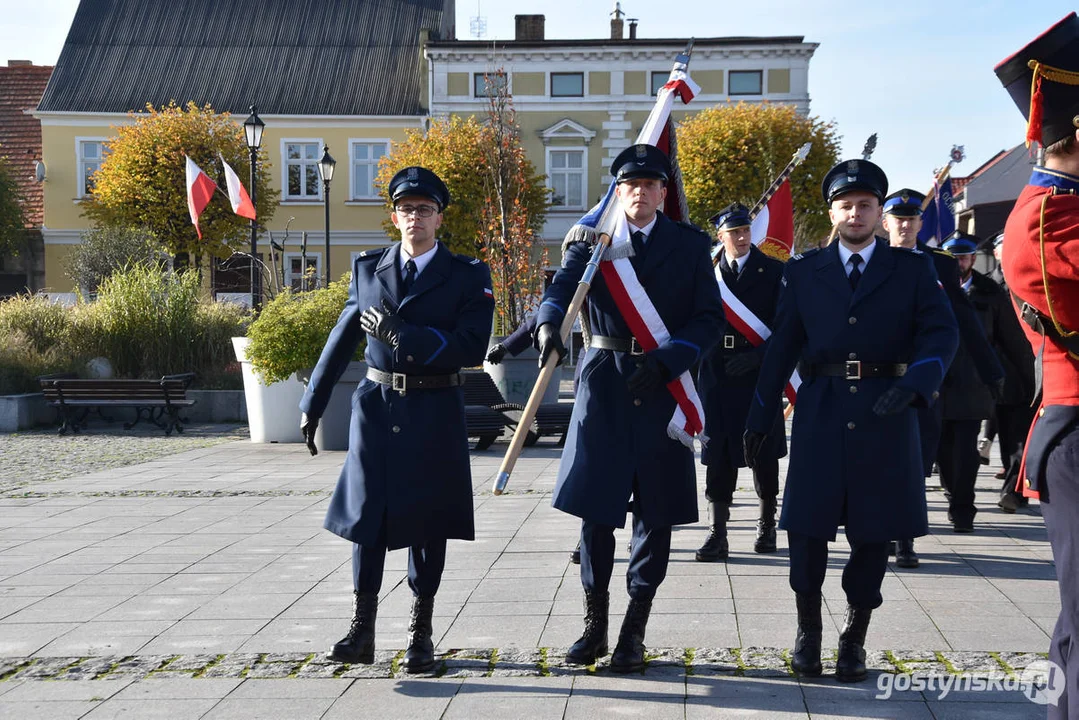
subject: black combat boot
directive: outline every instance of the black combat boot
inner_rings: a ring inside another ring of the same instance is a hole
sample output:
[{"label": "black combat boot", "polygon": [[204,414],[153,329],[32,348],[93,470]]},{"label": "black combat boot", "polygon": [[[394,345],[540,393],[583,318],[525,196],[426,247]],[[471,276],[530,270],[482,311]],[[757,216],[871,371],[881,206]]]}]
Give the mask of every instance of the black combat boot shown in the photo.
[{"label": "black combat boot", "polygon": [[414,598],[408,634],[408,645],[403,659],[405,671],[409,673],[422,673],[431,670],[435,665],[435,657],[432,636],[433,632],[432,621],[434,596],[419,596]]},{"label": "black combat boot", "polygon": [[375,638],[375,626],[378,599],[377,593],[355,591],[354,596],[354,616],[347,635],[333,646],[327,657],[335,661],[356,664],[372,664],[374,660]]},{"label": "black combat boot", "polygon": [[867,669],[865,663],[866,654],[864,648],[865,637],[872,613],[872,609],[860,608],[848,605],[844,627],[840,634],[838,654],[836,665],[836,679],[842,682],[858,682],[864,680],[867,676]]},{"label": "black combat boot", "polygon": [[651,600],[644,601],[631,598],[620,632],[618,642],[611,658],[611,671],[619,673],[628,673],[643,670],[645,663],[645,653],[644,638],[651,607]]},{"label": "black combat boot", "polygon": [[608,629],[609,595],[608,591],[585,591],[584,605],[585,609],[585,626],[583,634],[571,647],[567,653],[566,658],[566,663],[581,665],[593,665],[597,659],[608,653]]},{"label": "black combat boot", "polygon": [[822,618],[821,614],[822,602],[820,593],[809,594],[797,593],[796,600],[798,625],[795,646],[791,656],[791,666],[796,675],[804,677],[819,677],[822,672],[821,654],[822,636]]},{"label": "black combat boot", "polygon": [[754,549],[755,553],[771,553],[776,551],[777,545],[775,516],[777,507],[777,500],[775,497],[760,499],[760,515],[758,521]]},{"label": "black combat boot", "polygon": [[914,543],[913,539],[897,540],[896,561],[896,566],[902,568],[916,568],[920,565],[918,556],[914,549]]},{"label": "black combat boot", "polygon": [[705,542],[696,552],[696,560],[703,562],[715,562],[728,559],[729,553],[729,546],[727,536],[726,524],[729,519],[729,505],[723,503],[711,502],[711,525],[709,534]]}]

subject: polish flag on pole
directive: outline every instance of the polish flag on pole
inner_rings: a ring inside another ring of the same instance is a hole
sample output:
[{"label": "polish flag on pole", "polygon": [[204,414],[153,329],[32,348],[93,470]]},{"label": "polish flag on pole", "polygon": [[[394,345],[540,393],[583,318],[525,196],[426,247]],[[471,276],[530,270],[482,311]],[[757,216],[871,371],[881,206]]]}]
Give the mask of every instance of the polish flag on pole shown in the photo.
[{"label": "polish flag on pole", "polygon": [[229,199],[235,214],[252,220],[256,219],[256,211],[248,193],[242,184],[237,174],[225,160],[222,154],[221,159],[224,169]]},{"label": "polish flag on pole", "polygon": [[201,170],[186,154],[186,165],[187,200],[191,219],[196,229],[199,239],[203,238],[198,223],[198,219],[208,204],[217,186],[206,173]]},{"label": "polish flag on pole", "polygon": [[752,221],[751,234],[752,242],[769,255],[784,261],[790,258],[794,243],[793,203],[789,179],[786,180],[769,200],[767,204]]}]

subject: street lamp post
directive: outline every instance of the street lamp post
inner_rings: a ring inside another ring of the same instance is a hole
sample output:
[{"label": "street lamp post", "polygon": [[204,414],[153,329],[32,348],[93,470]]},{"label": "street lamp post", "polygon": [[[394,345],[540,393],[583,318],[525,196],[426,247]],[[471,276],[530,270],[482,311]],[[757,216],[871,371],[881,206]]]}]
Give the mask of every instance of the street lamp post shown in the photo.
[{"label": "street lamp post", "polygon": [[[250,115],[243,124],[247,143],[250,153],[250,197],[253,207],[256,203],[256,174],[258,150],[261,144],[265,123],[258,117],[255,105],[250,105]],[[250,268],[251,301],[253,310],[258,311],[261,306],[261,277],[257,263],[257,220],[251,219]]]},{"label": "street lamp post", "polygon": [[324,146],[324,153],[318,165],[319,171],[323,184],[325,215],[325,256],[324,260],[325,278],[324,287],[328,287],[331,278],[330,261],[330,202],[329,191],[336,164],[335,159],[329,154],[328,146]]}]

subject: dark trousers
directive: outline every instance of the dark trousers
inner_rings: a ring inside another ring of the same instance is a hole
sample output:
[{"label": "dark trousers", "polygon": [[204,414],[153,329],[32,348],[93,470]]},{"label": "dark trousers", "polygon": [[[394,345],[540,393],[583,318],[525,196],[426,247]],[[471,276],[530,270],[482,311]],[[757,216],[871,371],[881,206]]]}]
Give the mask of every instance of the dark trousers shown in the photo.
[{"label": "dark trousers", "polygon": [[960,523],[972,521],[977,511],[974,503],[975,497],[975,483],[980,463],[977,447],[981,421],[977,420],[954,420],[944,419],[942,426],[941,437],[937,455],[942,486],[949,495],[949,506],[954,522]]},{"label": "dark trousers", "polygon": [[[738,475],[739,467],[722,462],[713,462],[706,466],[706,496],[709,501],[728,505],[732,503]],[[754,486],[758,499],[775,501],[779,490],[779,463],[777,458],[761,458],[758,463],[758,467],[752,471]]]},{"label": "dark trousers", "polygon": [[[665,577],[669,558],[671,538],[671,527],[647,528],[638,515],[633,514],[633,527],[632,546],[627,573],[627,590],[630,597],[638,600],[651,601]],[[607,590],[613,573],[615,548],[614,527],[583,521],[581,535],[581,580],[585,591]]]},{"label": "dark trousers", "polygon": [[1007,468],[1015,456],[1021,452],[1031,425],[1033,418],[1034,409],[1025,405],[996,405],[995,411],[1000,449],[1003,466]]},{"label": "dark trousers", "polygon": [[1046,492],[1042,493],[1041,508],[1053,554],[1058,580],[1061,608],[1049,649],[1049,659],[1063,670],[1064,692],[1056,706],[1048,705],[1048,719],[1079,718],[1079,466],[1079,425],[1074,425],[1060,440],[1048,456],[1044,477]]},{"label": "dark trousers", "polygon": [[[888,544],[883,542],[875,543],[860,543],[848,537],[851,553],[842,575],[842,585],[847,597],[848,604],[859,608],[874,609],[880,606],[883,601],[880,590],[887,568],[888,558]],[[825,578],[828,554],[828,541],[799,533],[788,531],[790,571],[790,586],[798,594],[819,595]]]},{"label": "dark trousers", "polygon": [[[439,587],[445,563],[447,540],[441,539],[409,547],[408,583],[415,596],[431,597],[435,595]],[[354,587],[356,591],[377,593],[381,587],[387,549],[385,545],[370,547],[354,544],[352,560]]]}]

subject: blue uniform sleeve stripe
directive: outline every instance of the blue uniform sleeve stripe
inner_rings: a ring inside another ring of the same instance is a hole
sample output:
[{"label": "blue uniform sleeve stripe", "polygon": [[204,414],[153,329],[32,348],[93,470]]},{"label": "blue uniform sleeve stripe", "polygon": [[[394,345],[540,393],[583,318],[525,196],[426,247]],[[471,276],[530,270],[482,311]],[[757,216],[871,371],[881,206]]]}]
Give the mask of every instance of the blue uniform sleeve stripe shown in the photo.
[{"label": "blue uniform sleeve stripe", "polygon": [[429,364],[448,346],[448,342],[445,336],[438,330],[432,327],[426,328],[435,333],[439,338],[441,342],[440,346],[436,350],[426,361],[425,364]]},{"label": "blue uniform sleeve stripe", "polygon": [[695,359],[700,357],[701,351],[699,346],[687,340],[679,339],[672,338],[672,344],[676,344],[683,345],[692,349],[695,353]]},{"label": "blue uniform sleeve stripe", "polygon": [[908,366],[908,371],[920,365],[928,363],[935,362],[940,368],[941,375],[943,375],[945,371],[942,360],[938,357],[930,357],[914,362]]},{"label": "blue uniform sleeve stripe", "polygon": [[547,299],[542,302],[541,305],[549,305],[557,309],[560,313],[565,314],[565,310],[551,299]]}]

